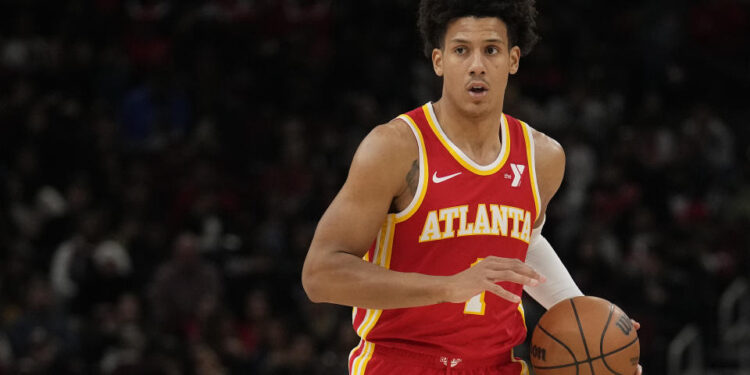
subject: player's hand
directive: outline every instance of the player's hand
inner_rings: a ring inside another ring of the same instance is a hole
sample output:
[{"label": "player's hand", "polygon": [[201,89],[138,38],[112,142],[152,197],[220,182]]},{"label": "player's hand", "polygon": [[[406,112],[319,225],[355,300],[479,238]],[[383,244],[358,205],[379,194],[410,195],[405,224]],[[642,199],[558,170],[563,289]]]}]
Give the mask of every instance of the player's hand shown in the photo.
[{"label": "player's hand", "polygon": [[[642,375],[643,370],[641,365],[639,364],[637,367],[635,375]],[[631,320],[631,321],[636,330],[639,330],[641,326],[638,322],[632,319]]]},{"label": "player's hand", "polygon": [[508,281],[524,285],[535,286],[547,280],[532,268],[518,259],[489,256],[471,267],[459,273],[449,276],[446,298],[446,302],[463,303],[480,293],[488,291],[515,304],[520,301],[520,297],[496,284],[502,281]]}]

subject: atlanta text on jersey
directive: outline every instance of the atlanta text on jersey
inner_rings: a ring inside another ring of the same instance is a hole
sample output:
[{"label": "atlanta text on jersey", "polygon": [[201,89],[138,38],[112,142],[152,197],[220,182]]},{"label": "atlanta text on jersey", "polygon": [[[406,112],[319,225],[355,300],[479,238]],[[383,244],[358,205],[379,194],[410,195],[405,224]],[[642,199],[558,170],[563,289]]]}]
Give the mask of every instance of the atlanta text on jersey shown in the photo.
[{"label": "atlanta text on jersey", "polygon": [[[505,205],[489,204],[489,216],[486,204],[478,204],[474,222],[468,222],[469,205],[465,205],[428,211],[419,242],[425,242],[472,235],[490,235],[514,238],[528,243],[531,231],[531,212],[519,208]],[[458,226],[457,231],[453,225],[458,218]]]}]

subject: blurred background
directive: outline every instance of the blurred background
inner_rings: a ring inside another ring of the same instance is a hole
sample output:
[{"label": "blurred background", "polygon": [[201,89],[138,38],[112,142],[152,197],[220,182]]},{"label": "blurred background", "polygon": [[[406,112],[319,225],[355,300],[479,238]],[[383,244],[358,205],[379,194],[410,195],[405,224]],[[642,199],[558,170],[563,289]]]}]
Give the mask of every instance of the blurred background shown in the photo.
[{"label": "blurred background", "polygon": [[[348,352],[357,344],[349,308],[309,303],[300,285],[300,268],[319,218],[343,182],[355,148],[372,127],[439,96],[440,85],[423,54],[416,27],[416,0],[63,0],[3,0],[0,9],[0,374],[345,374]],[[522,62],[508,89],[505,111],[559,140],[568,152],[565,183],[550,207],[545,233],[585,293],[610,299],[641,323],[642,362],[648,374],[750,374],[750,298],[746,281],[750,238],[750,4],[747,0],[640,1],[616,2],[538,0],[541,43]],[[530,332],[544,310],[528,298],[525,302]],[[528,358],[526,345],[516,354]]]}]

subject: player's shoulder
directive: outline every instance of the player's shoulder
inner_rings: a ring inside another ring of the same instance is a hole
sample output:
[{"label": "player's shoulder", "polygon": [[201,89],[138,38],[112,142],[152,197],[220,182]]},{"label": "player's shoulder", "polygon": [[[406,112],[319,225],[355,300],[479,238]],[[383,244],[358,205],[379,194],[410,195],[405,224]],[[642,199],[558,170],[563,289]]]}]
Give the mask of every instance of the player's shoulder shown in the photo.
[{"label": "player's shoulder", "polygon": [[564,162],[565,156],[564,150],[561,144],[556,140],[550,136],[534,128],[528,124],[524,123],[528,128],[533,139],[535,156],[538,162],[548,160],[560,160]]},{"label": "player's shoulder", "polygon": [[543,200],[547,201],[556,193],[563,179],[566,161],[563,147],[557,140],[540,131],[535,129],[527,124],[532,137],[534,141],[534,154],[536,174],[538,179],[538,183]]},{"label": "player's shoulder", "polygon": [[400,146],[399,141],[410,144],[414,142],[409,138],[414,138],[411,128],[406,121],[399,117],[396,117],[388,122],[375,126],[370,134],[379,137],[385,137],[390,141],[396,143],[396,146]]},{"label": "player's shoulder", "polygon": [[408,171],[414,160],[418,159],[419,155],[418,143],[410,127],[403,120],[396,118],[386,123],[375,126],[364,138],[354,156],[352,168],[376,168],[399,174],[404,170]]},{"label": "player's shoulder", "polygon": [[405,158],[409,156],[417,156],[418,152],[418,146],[416,138],[409,125],[403,120],[399,118],[395,118],[389,122],[375,126],[365,138],[359,148],[367,151],[371,151],[381,156],[389,159],[393,158],[398,159]]},{"label": "player's shoulder", "polygon": [[386,123],[375,126],[363,140],[356,152],[353,159],[346,185],[357,186],[380,187],[395,195],[402,190],[405,183],[405,177],[413,164],[419,157],[419,149],[416,139],[409,126],[401,120],[395,119]]},{"label": "player's shoulder", "polygon": [[564,174],[566,161],[564,149],[558,141],[539,130],[520,120],[515,120],[526,126],[533,141],[534,163],[535,173],[542,198],[547,199],[555,194],[560,185]]},{"label": "player's shoulder", "polygon": [[522,120],[508,114],[505,114],[506,119],[510,122],[516,122],[522,126],[526,127],[528,129],[529,133],[533,139],[535,151],[537,158],[541,157],[564,158],[564,151],[562,146],[555,139],[536,129]]}]

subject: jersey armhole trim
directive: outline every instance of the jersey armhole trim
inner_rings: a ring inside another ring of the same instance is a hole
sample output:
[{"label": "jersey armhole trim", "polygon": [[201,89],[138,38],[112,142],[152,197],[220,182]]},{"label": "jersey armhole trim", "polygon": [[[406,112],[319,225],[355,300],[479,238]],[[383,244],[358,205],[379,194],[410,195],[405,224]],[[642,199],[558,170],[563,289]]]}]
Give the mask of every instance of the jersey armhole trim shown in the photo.
[{"label": "jersey armhole trim", "polygon": [[419,179],[416,193],[408,206],[403,210],[395,214],[395,219],[396,223],[408,220],[418,209],[420,207],[426,193],[428,180],[428,164],[424,144],[424,140],[418,126],[410,116],[404,114],[397,117],[407,123],[411,129],[418,143],[419,155],[419,169],[420,167]]},{"label": "jersey armhole trim", "polygon": [[535,146],[531,127],[527,123],[520,121],[524,128],[523,132],[526,143],[527,158],[530,171],[529,175],[531,184],[536,211],[536,215],[534,221],[538,220],[540,214],[541,206],[538,183],[537,180],[535,158]]}]

